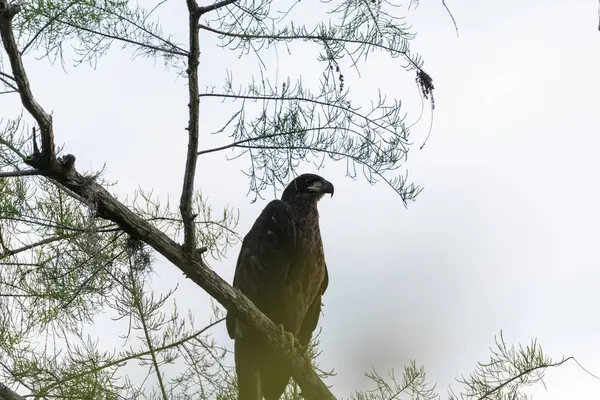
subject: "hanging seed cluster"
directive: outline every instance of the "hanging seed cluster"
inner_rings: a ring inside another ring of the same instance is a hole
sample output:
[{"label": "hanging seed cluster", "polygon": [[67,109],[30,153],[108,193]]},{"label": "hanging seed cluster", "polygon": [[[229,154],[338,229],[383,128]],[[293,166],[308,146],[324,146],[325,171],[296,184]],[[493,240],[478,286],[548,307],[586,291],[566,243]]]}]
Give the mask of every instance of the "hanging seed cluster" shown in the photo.
[{"label": "hanging seed cluster", "polygon": [[[338,75],[339,87],[340,92],[343,92],[344,88],[344,76],[341,72],[341,70],[338,63],[334,61],[335,67],[335,73],[339,74]],[[329,68],[332,72],[334,68],[334,65],[330,63]]]},{"label": "hanging seed cluster", "polygon": [[431,98],[432,106],[432,110],[435,106],[435,103],[433,95],[434,85],[431,76],[421,69],[417,71],[416,81],[421,90],[423,95],[425,99]]}]

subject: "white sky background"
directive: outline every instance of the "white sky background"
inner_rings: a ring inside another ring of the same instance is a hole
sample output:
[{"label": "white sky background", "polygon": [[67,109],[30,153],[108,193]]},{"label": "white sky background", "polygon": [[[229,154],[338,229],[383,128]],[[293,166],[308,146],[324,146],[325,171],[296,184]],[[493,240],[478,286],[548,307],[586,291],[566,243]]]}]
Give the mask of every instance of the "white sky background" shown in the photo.
[{"label": "white sky background", "polygon": [[[412,50],[424,55],[426,71],[434,78],[436,106],[432,136],[424,150],[418,151],[429,125],[429,108],[411,138],[416,144],[409,157],[410,176],[426,189],[407,210],[394,192],[382,184],[371,187],[363,180],[344,179],[343,165],[328,164],[321,174],[336,185],[336,195],[321,202],[321,227],[331,279],[324,308],[321,363],[324,368],[335,368],[339,375],[329,380],[338,396],[365,384],[362,374],[373,366],[383,373],[394,366],[398,372],[411,357],[424,366],[443,395],[454,378],[471,372],[477,361],[486,361],[495,335],[502,329],[509,343],[524,342],[536,336],[549,356],[573,355],[592,372],[600,373],[597,306],[600,300],[597,244],[600,192],[597,188],[599,107],[596,95],[600,87],[600,34],[597,30],[597,3],[592,1],[447,1],[459,25],[460,37],[456,37],[450,18],[439,1],[424,1],[408,17],[418,35]],[[76,155],[78,169],[100,168],[106,161],[108,180],[119,180],[116,189],[120,196],[131,195],[138,186],[178,202],[186,149],[187,91],[184,80],[162,67],[161,61],[131,60],[131,53],[116,48],[96,68],[66,66],[68,73],[30,57],[24,62],[39,102],[54,113],[57,142],[66,144],[65,151]],[[225,163],[225,152],[201,158],[196,183],[210,199],[217,214],[227,204],[241,209],[239,232],[244,235],[273,193],[266,192],[267,200],[251,204],[241,163]],[[410,122],[420,114],[420,101],[413,74],[404,72],[396,61],[372,56],[361,69],[362,79],[347,68],[346,83],[352,90],[352,99],[372,98],[379,88],[404,101]],[[234,70],[234,82],[245,84],[256,60],[221,50],[206,39],[202,47],[201,84],[221,86],[225,66]],[[536,399],[593,398],[600,384],[572,363],[548,374],[547,389],[536,390]],[[163,290],[181,281],[177,297],[181,309],[193,308],[198,324],[208,315],[208,296],[189,281],[173,266],[162,262],[157,267],[156,287]],[[201,102],[201,148],[228,143],[227,137],[206,137],[225,122],[233,109],[216,101]],[[316,55],[316,48],[301,47],[288,58],[281,56],[279,78],[306,73],[306,83],[315,89],[320,66],[309,63]],[[172,0],[161,16],[165,32],[176,34],[185,44],[186,2]],[[231,283],[238,245],[223,263],[211,262],[217,272]],[[2,117],[13,116],[19,109],[4,95],[0,104]],[[223,325],[215,329],[217,340],[231,344]],[[95,333],[114,336],[114,331],[99,324]],[[298,10],[310,13],[313,3],[303,0]],[[110,348],[110,336],[100,342]]]}]

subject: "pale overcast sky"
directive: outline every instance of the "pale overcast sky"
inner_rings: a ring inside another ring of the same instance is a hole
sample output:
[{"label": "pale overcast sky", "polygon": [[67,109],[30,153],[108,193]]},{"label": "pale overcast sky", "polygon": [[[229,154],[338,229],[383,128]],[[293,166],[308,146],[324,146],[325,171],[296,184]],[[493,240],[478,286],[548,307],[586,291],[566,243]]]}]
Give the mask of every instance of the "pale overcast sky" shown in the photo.
[{"label": "pale overcast sky", "polygon": [[[397,195],[383,184],[371,187],[363,180],[344,179],[343,166],[330,163],[320,173],[336,185],[336,195],[321,202],[321,227],[331,281],[324,300],[321,365],[338,371],[329,381],[336,395],[343,396],[366,383],[361,374],[375,366],[381,373],[395,367],[398,372],[411,357],[426,367],[431,383],[437,382],[443,399],[454,378],[471,372],[478,361],[487,361],[494,336],[502,330],[508,343],[525,342],[536,336],[550,357],[574,356],[588,369],[600,375],[599,256],[596,245],[600,227],[597,150],[600,146],[600,104],[596,96],[600,88],[600,36],[596,1],[504,1],[446,0],[460,28],[457,39],[452,22],[440,1],[423,1],[408,19],[418,34],[412,50],[423,54],[426,71],[434,78],[436,106],[433,131],[425,150],[418,151],[430,125],[428,108],[411,139],[417,144],[409,156],[410,176],[426,189],[406,210]],[[186,82],[157,62],[131,58],[131,52],[116,48],[93,69],[86,66],[61,68],[27,58],[26,63],[37,99],[54,114],[57,143],[66,143],[65,151],[76,155],[78,169],[100,168],[106,161],[108,180],[118,180],[116,191],[123,197],[141,187],[178,202],[186,147],[187,99]],[[239,231],[243,236],[269,199],[251,204],[241,162],[225,162],[225,153],[216,153],[200,160],[196,182],[217,210],[228,204],[241,209]],[[378,89],[403,100],[410,122],[418,117],[421,105],[413,73],[404,73],[396,61],[378,55],[361,68],[362,79],[348,71],[345,83],[355,89],[352,99],[371,99]],[[571,363],[547,374],[546,387],[535,391],[535,399],[545,400],[597,398],[600,384]],[[201,84],[221,86],[225,66],[234,70],[234,81],[243,84],[257,60],[217,49],[208,38],[203,44]],[[177,296],[181,309],[191,307],[199,322],[209,314],[209,298],[173,266],[161,261],[154,284],[163,289],[182,282]],[[280,62],[280,77],[319,74],[309,66],[316,53],[303,48]],[[176,34],[185,43],[185,1],[170,2],[161,16],[165,32]],[[214,101],[201,103],[204,135],[223,125],[233,108]],[[223,263],[211,262],[217,272],[231,283],[238,245]],[[228,138],[201,136],[201,148],[227,143]],[[216,338],[231,346],[223,325],[215,329]],[[3,117],[19,109],[6,107],[2,98]],[[310,1],[302,1],[300,12],[310,12]],[[98,327],[98,335],[108,331]]]}]

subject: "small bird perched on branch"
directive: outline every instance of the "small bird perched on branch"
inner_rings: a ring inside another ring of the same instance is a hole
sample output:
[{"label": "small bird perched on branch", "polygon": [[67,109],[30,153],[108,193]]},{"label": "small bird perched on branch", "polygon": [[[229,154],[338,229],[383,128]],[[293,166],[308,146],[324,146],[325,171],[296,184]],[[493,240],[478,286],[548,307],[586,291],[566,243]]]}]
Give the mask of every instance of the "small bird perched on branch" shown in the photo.
[{"label": "small bird perched on branch", "polygon": [[[245,295],[268,317],[286,331],[292,333],[302,347],[306,348],[317,325],[322,307],[321,299],[328,285],[328,276],[319,225],[317,202],[326,194],[333,196],[334,186],[320,176],[313,174],[303,174],[294,179],[285,189],[280,200],[273,200],[265,207],[244,239],[235,270],[233,285]],[[290,379],[291,373],[282,356],[266,346],[256,333],[247,328],[232,312],[228,312],[226,323],[229,336],[235,340],[235,360],[240,400],[280,399]]]}]

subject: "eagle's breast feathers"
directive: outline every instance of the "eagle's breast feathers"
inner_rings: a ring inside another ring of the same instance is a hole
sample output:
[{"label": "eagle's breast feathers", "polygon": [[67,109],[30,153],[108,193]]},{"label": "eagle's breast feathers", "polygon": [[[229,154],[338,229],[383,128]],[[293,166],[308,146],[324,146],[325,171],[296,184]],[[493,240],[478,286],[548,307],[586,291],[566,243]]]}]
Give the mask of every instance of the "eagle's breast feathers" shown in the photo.
[{"label": "eagle's breast feathers", "polygon": [[[306,205],[288,204],[280,200],[273,200],[265,208],[243,240],[235,271],[233,286],[241,290],[260,309],[270,318],[277,322],[282,323],[286,329],[297,335],[304,318],[315,298],[324,291],[323,285],[327,274],[322,241],[318,221],[318,212],[315,205]],[[235,321],[228,317],[227,326],[230,337],[235,338]]]}]

